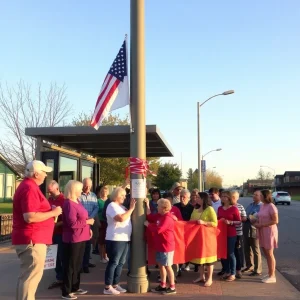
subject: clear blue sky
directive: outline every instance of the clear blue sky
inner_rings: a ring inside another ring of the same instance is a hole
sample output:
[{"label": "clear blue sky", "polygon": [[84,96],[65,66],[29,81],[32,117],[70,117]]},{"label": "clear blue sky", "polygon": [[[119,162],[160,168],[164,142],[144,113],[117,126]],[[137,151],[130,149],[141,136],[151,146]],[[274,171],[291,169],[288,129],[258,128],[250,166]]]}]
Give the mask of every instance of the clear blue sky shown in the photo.
[{"label": "clear blue sky", "polygon": [[[224,178],[225,184],[240,184],[244,180],[255,177],[260,165],[267,165],[275,169],[277,174],[290,170],[300,170],[299,153],[300,146],[299,129],[300,36],[300,4],[298,0],[209,1],[189,0],[146,0],[146,114],[147,124],[157,124],[176,155],[172,160],[180,164],[182,152],[183,171],[197,167],[197,128],[196,101],[202,102],[212,95],[234,88],[236,94],[214,98],[203,106],[201,120],[201,137],[203,153],[219,147],[224,150],[207,155],[207,168],[215,167]],[[74,103],[75,113],[92,111],[103,80],[123,40],[125,33],[129,33],[129,0],[91,1],[20,1],[12,0],[0,2],[0,34],[1,38],[0,63],[0,80],[14,85],[20,78],[33,85],[40,82],[46,85],[53,81],[67,86],[68,99]],[[129,109],[121,109],[120,113],[125,114]]]}]

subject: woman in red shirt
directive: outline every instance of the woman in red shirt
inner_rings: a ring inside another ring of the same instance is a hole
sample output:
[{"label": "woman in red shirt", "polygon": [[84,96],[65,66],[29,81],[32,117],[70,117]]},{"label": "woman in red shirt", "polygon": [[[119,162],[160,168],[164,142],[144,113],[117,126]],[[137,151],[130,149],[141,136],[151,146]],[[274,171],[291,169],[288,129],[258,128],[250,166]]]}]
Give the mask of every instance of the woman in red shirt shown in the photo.
[{"label": "woman in red shirt", "polygon": [[[160,274],[161,282],[156,288],[150,291],[157,293],[170,294],[176,294],[175,285],[175,280],[174,273],[172,267],[175,247],[174,224],[175,222],[174,217],[170,211],[171,209],[171,204],[169,200],[165,199],[159,199],[158,202],[158,213],[156,214],[157,218],[155,223],[149,223],[149,221],[145,221],[145,224],[154,235],[154,245],[156,252],[156,261],[158,265],[160,270]],[[166,286],[166,281],[168,275],[170,285],[168,289]]]},{"label": "woman in red shirt", "polygon": [[235,226],[241,223],[241,218],[237,207],[233,206],[231,193],[228,191],[221,192],[222,207],[221,205],[218,209],[218,219],[226,224],[227,224],[227,259],[221,261],[225,271],[225,274],[223,278],[230,282],[235,280],[236,270],[236,260],[234,252],[237,238],[236,228]]},{"label": "woman in red shirt", "polygon": [[[166,198],[161,198],[164,199],[169,200],[171,207],[170,211],[169,211],[175,221],[183,221],[183,219],[180,211],[177,207],[172,205],[173,197],[171,193],[171,197],[168,197],[169,195],[166,193],[163,195],[167,197]],[[149,203],[149,199],[145,199],[145,201],[147,209],[147,214],[146,218],[149,223],[156,223],[160,216],[159,214],[151,212],[151,209]],[[181,274],[181,272],[178,264],[176,264],[174,268],[175,268],[176,272],[176,276],[177,278],[178,274]],[[160,281],[161,279],[160,275],[158,275],[157,280]]]}]

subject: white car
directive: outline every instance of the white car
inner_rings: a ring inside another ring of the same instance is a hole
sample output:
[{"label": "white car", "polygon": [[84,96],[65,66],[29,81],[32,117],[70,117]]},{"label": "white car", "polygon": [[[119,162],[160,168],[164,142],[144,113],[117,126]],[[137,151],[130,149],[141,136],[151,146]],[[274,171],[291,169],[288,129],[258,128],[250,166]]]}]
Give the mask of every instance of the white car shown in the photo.
[{"label": "white car", "polygon": [[284,205],[286,203],[288,205],[292,204],[291,203],[291,197],[288,192],[281,191],[277,191],[272,193],[272,197],[274,201],[275,206],[276,205],[280,203]]}]

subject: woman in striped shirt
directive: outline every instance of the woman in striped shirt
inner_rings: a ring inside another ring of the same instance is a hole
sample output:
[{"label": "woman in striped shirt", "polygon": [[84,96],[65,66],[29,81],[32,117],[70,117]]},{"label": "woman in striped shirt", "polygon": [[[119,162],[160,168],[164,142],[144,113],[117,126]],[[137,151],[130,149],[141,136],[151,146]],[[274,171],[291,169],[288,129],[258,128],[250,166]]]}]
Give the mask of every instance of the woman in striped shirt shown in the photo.
[{"label": "woman in striped shirt", "polygon": [[[244,265],[244,252],[243,231],[243,224],[241,223],[235,226],[236,227],[237,239],[234,253],[236,258],[236,278],[240,279],[242,277],[242,273],[241,271]],[[238,204],[239,194],[237,191],[232,191],[231,193],[233,205],[237,207],[239,211],[242,222],[245,222],[247,219],[247,215],[245,210],[243,206],[239,202]]]}]

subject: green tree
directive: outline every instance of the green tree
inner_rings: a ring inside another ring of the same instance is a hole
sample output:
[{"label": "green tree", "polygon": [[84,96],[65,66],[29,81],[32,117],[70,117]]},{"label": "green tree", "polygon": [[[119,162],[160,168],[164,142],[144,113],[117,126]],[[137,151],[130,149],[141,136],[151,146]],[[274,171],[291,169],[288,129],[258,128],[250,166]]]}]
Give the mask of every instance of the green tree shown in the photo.
[{"label": "green tree", "polygon": [[188,188],[190,191],[196,188],[198,188],[198,172],[197,168],[194,172],[192,168],[190,168],[187,173],[188,184]]},{"label": "green tree", "polygon": [[154,178],[154,184],[158,187],[163,190],[167,190],[171,188],[174,183],[179,181],[181,177],[181,171],[178,165],[173,163],[167,163],[163,164],[158,167],[157,177]]},{"label": "green tree", "polygon": [[[209,170],[207,170],[205,176],[205,189],[208,189],[212,187],[221,188],[223,179],[222,178],[217,172]],[[190,168],[187,173],[188,183],[188,188],[190,191],[196,188],[198,188],[198,169],[194,169],[196,170],[194,172],[192,168]]]},{"label": "green tree", "polygon": [[217,172],[208,170],[206,172],[206,176],[205,189],[208,189],[212,187],[218,188],[222,188],[222,183],[223,179],[222,178]]},{"label": "green tree", "polygon": [[[125,179],[125,170],[129,163],[128,158],[98,158],[98,162],[100,165],[100,183],[107,185],[117,185],[123,183]],[[129,125],[129,119],[128,115],[123,119],[117,114],[110,114],[107,118],[103,120],[102,125],[103,126]],[[72,126],[90,126],[91,116],[92,118],[92,113],[81,112],[78,117],[72,119]],[[159,158],[147,158],[149,165],[150,170],[156,173],[160,164]],[[148,179],[152,180],[153,176],[149,175]]]},{"label": "green tree", "polygon": [[[128,114],[125,118],[121,119],[119,115],[119,114],[112,115],[114,114],[109,114],[108,117],[103,120],[101,126],[110,126],[125,125],[129,125],[129,117]],[[90,124],[92,117],[92,112],[89,113],[81,112],[78,116],[73,118],[71,126],[90,126]]]}]

